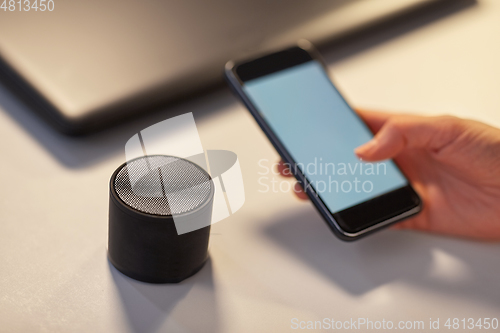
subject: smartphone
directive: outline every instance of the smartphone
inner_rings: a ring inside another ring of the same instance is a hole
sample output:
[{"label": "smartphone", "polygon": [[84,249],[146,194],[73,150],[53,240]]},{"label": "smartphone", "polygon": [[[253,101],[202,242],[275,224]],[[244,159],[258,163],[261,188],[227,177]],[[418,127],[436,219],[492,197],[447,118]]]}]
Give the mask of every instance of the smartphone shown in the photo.
[{"label": "smartphone", "polygon": [[366,163],[359,160],[354,153],[354,149],[372,138],[373,134],[368,127],[349,105],[329,78],[325,63],[310,42],[300,41],[296,46],[271,54],[241,62],[227,62],[225,69],[225,77],[231,88],[243,102],[274,146],[330,228],[340,239],[348,241],[355,240],[416,214],[422,210],[421,200],[403,173],[391,159],[377,163]]}]

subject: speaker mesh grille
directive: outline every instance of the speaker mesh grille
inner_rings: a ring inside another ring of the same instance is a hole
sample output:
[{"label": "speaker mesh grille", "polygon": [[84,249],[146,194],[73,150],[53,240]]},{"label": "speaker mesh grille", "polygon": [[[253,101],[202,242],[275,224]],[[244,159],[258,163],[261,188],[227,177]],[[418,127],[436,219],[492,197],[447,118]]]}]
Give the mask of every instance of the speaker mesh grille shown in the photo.
[{"label": "speaker mesh grille", "polygon": [[141,212],[156,215],[169,216],[186,213],[194,210],[210,199],[213,185],[209,175],[197,165],[186,160],[171,156],[154,155],[142,157],[128,162],[117,174],[114,183],[114,188],[119,198],[127,205]]}]

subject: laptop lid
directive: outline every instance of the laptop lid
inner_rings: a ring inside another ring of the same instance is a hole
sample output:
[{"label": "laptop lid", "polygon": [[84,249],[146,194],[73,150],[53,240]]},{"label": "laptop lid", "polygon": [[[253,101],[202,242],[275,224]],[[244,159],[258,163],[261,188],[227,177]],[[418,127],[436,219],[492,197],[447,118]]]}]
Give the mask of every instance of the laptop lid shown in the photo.
[{"label": "laptop lid", "polygon": [[190,1],[89,0],[83,1],[64,1],[50,0],[45,10],[21,7],[16,3],[16,10],[0,10],[0,75],[25,98],[29,100],[36,110],[61,131],[70,134],[80,134],[94,131],[221,81],[223,66],[227,60],[285,46],[301,38],[308,39],[316,44],[321,44],[360,26],[366,25],[417,6],[421,6],[437,0],[317,0],[313,1],[275,0],[236,1],[232,0]]}]

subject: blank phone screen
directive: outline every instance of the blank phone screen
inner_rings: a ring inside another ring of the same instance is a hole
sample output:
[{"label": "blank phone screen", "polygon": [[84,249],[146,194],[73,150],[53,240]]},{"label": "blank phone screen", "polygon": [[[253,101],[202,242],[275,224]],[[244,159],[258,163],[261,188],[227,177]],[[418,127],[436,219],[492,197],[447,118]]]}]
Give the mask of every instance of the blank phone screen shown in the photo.
[{"label": "blank phone screen", "polygon": [[332,214],[336,213],[391,191],[407,185],[407,180],[391,160],[375,163],[365,163],[359,160],[354,153],[354,149],[373,138],[371,132],[345,101],[330,80],[320,63],[314,60],[290,68],[245,82],[243,88],[245,92],[262,117],[294,160],[292,167],[298,167],[306,177],[310,185],[320,197]]}]

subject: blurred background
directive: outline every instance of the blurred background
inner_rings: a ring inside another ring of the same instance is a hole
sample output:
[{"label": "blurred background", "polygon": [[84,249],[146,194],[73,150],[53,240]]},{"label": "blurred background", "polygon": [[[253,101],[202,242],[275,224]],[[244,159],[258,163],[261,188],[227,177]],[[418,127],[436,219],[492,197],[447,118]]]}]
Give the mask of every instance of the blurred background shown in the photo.
[{"label": "blurred background", "polygon": [[414,20],[423,22],[475,4],[474,0],[378,0],[254,1],[250,2],[219,0],[209,2],[177,1],[59,1],[48,0],[45,7],[13,5],[0,12],[0,74],[2,81],[59,131],[69,134],[85,134],[108,127],[126,119],[164,106],[168,103],[221,84],[223,66],[228,60],[243,58],[289,46],[303,37],[318,46],[344,50],[340,42],[352,41],[370,33],[405,32]]}]

